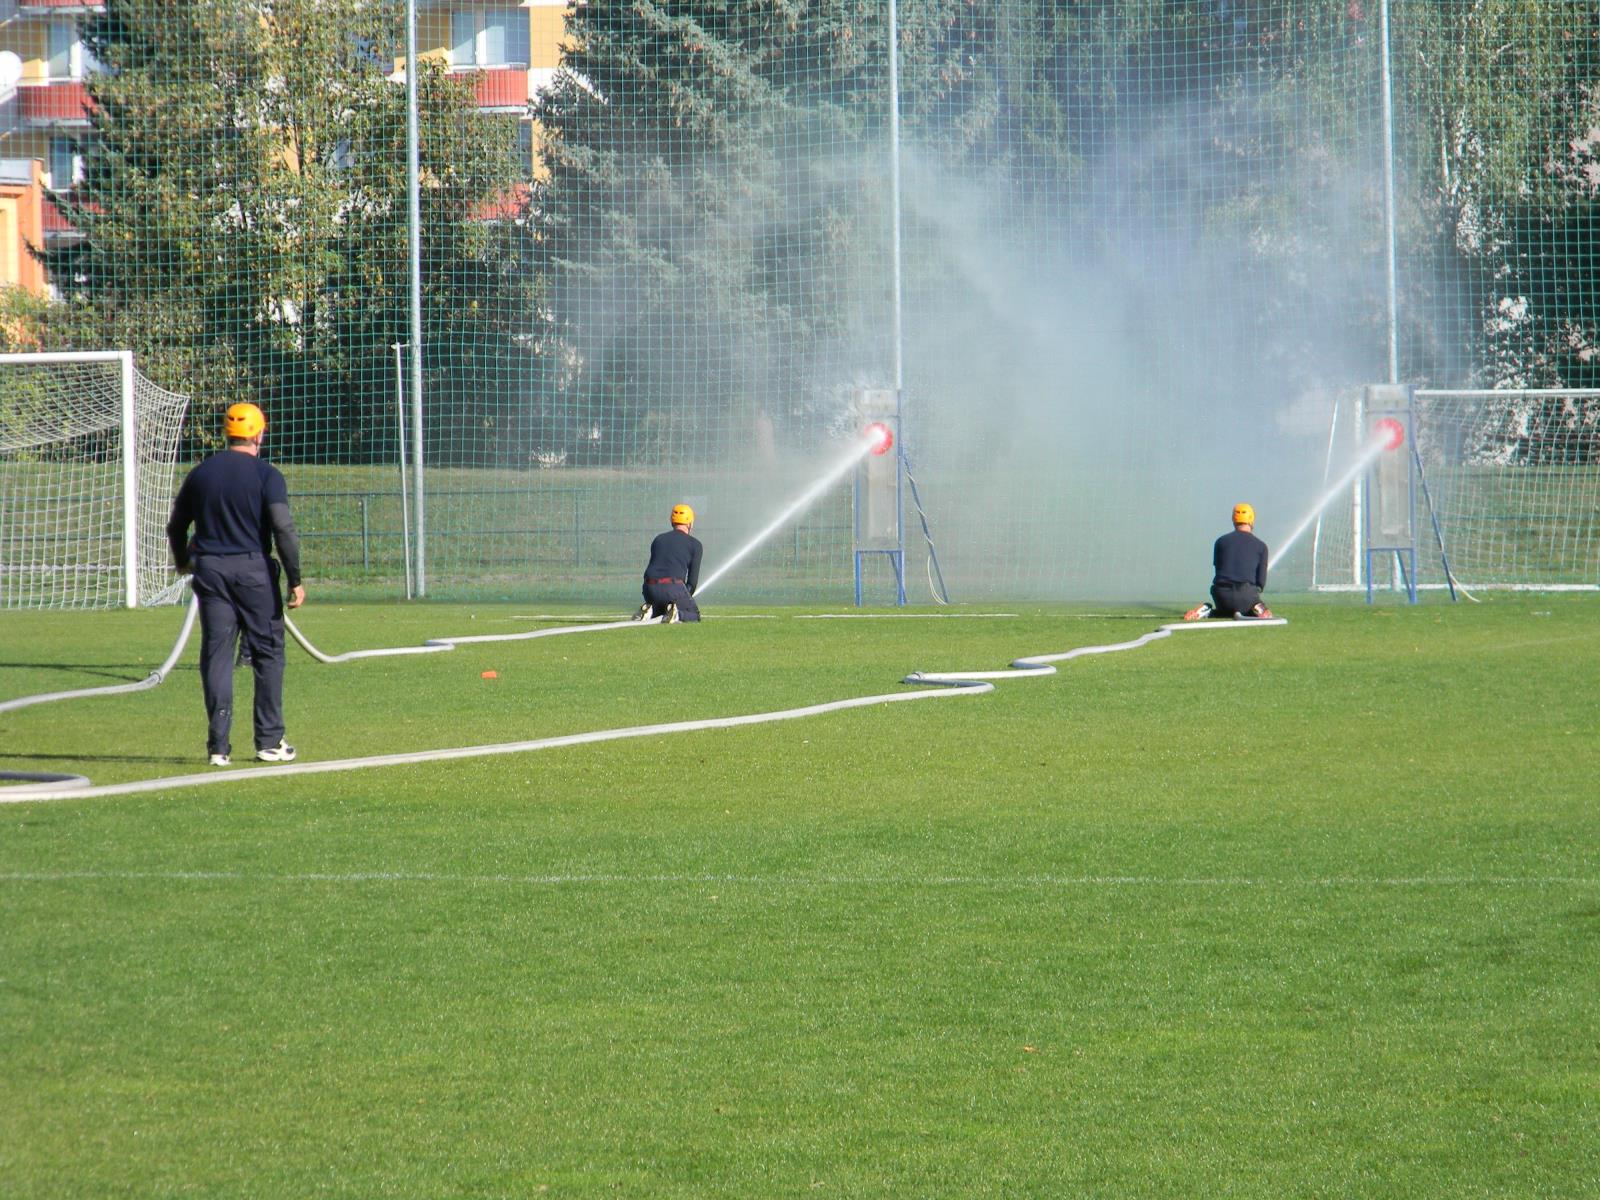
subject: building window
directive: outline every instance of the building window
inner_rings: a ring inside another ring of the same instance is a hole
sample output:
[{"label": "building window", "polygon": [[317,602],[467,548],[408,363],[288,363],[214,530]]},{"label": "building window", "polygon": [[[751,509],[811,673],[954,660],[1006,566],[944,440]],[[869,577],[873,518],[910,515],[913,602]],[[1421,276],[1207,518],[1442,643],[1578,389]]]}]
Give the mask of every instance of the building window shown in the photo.
[{"label": "building window", "polygon": [[49,157],[50,187],[57,192],[66,191],[82,181],[84,173],[83,158],[73,138],[54,136],[49,139]]},{"label": "building window", "polygon": [[57,20],[50,22],[48,30],[47,61],[48,77],[52,80],[81,80],[87,74],[97,71],[99,67],[92,54],[82,42],[77,22],[72,20]]},{"label": "building window", "polygon": [[526,67],[529,59],[530,28],[527,13],[520,9],[469,9],[457,9],[451,15],[451,65],[457,68]]}]

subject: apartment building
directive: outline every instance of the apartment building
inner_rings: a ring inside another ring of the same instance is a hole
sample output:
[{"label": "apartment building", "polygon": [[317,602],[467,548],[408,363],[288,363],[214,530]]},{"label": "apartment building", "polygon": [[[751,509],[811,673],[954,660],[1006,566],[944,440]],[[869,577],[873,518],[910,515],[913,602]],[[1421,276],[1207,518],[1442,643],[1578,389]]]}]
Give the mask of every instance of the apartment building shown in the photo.
[{"label": "apartment building", "polygon": [[[104,0],[0,0],[0,286],[19,286],[43,293],[49,289],[44,270],[26,247],[56,244],[79,236],[46,197],[45,190],[66,191],[82,171],[77,145],[88,129],[86,77],[98,68],[79,34],[83,21],[104,8]],[[530,174],[535,170],[529,102],[549,83],[559,62],[568,0],[417,0],[419,54],[447,62],[451,71],[471,75],[480,110],[520,117],[521,143]],[[397,59],[394,80],[404,81],[404,60]]]}]

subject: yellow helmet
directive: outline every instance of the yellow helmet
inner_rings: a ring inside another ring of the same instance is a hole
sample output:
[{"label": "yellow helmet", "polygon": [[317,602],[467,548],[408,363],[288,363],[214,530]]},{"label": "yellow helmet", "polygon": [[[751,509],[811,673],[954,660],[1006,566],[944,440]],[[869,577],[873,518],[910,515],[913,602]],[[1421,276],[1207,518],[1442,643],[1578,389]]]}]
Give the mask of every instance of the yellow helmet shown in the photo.
[{"label": "yellow helmet", "polygon": [[1232,516],[1233,524],[1238,525],[1249,524],[1253,526],[1256,520],[1255,510],[1251,504],[1242,502],[1234,506]]},{"label": "yellow helmet", "polygon": [[252,403],[238,403],[229,407],[226,413],[224,423],[224,433],[227,438],[250,439],[263,432],[267,426],[263,411]]},{"label": "yellow helmet", "polygon": [[687,504],[680,503],[673,506],[670,516],[670,523],[674,525],[693,525],[695,518],[694,510]]}]

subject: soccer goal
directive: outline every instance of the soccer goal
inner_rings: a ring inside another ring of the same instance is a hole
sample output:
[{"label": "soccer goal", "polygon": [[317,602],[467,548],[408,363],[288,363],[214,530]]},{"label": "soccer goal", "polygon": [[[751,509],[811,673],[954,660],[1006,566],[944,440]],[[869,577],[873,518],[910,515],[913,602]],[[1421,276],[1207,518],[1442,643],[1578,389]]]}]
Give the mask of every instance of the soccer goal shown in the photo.
[{"label": "soccer goal", "polygon": [[[1418,530],[1418,570],[1420,587],[1445,587],[1442,558],[1447,557],[1455,583],[1469,589],[1544,590],[1594,590],[1600,587],[1600,389],[1416,389],[1411,395],[1420,497],[1436,518],[1445,554],[1438,554],[1432,529]],[[1361,489],[1356,488],[1347,502],[1331,504],[1317,530],[1313,586],[1324,591],[1362,588]],[[1335,413],[1329,459],[1336,443],[1355,447],[1365,432],[1358,404]]]},{"label": "soccer goal", "polygon": [[138,372],[130,351],[0,354],[0,608],[78,608],[153,605],[172,601],[181,583],[172,570],[164,532],[175,484],[177,446],[189,397],[164,390]]}]

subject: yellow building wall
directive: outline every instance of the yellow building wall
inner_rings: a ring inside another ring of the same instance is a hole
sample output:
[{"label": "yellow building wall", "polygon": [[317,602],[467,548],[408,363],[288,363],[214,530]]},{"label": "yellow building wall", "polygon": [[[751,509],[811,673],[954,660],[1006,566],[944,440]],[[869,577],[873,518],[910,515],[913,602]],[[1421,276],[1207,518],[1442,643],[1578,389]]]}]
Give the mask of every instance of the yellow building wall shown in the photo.
[{"label": "yellow building wall", "polygon": [[553,68],[560,65],[561,45],[565,35],[565,23],[566,5],[539,6],[529,9],[530,29],[530,68]]},{"label": "yellow building wall", "polygon": [[28,245],[43,246],[42,212],[42,181],[39,166],[35,163],[30,184],[0,184],[0,286],[17,286],[41,294],[47,289],[44,269],[28,249]]},{"label": "yellow building wall", "polygon": [[17,260],[21,248],[17,209],[19,198],[7,195],[0,189],[0,286],[15,286],[20,283]]}]

